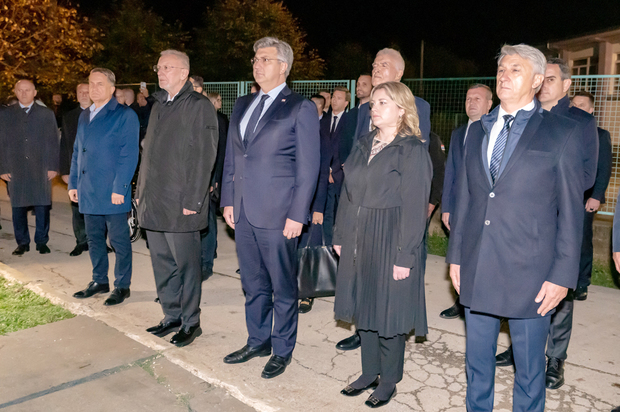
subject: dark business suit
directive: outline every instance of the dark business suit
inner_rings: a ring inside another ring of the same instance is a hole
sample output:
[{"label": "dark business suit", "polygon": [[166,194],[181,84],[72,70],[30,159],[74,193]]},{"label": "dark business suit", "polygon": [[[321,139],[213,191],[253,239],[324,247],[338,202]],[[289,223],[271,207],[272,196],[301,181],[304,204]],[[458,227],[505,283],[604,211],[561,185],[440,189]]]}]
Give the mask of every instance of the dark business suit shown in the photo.
[{"label": "dark business suit", "polygon": [[454,199],[455,195],[457,178],[463,159],[463,153],[467,128],[467,124],[465,124],[453,130],[451,136],[447,160],[445,170],[445,175],[443,185],[443,191],[441,203],[442,213],[453,213],[456,205]]},{"label": "dark business suit", "polygon": [[442,148],[443,144],[439,136],[435,133],[431,131],[428,151],[430,155],[433,167],[433,175],[429,203],[436,206],[441,202],[442,196],[443,184],[445,172],[446,160],[444,152]]},{"label": "dark business suit", "polygon": [[495,185],[490,175],[487,154],[490,132],[497,119],[500,107],[470,126],[462,171],[459,176],[451,237],[447,259],[448,263],[460,265],[460,301],[466,308],[467,345],[466,364],[468,383],[466,404],[469,411],[490,411],[493,407],[495,360],[500,317],[509,318],[516,370],[513,411],[543,411],[545,396],[545,364],[544,347],[549,329],[550,313],[543,317],[537,314],[538,305],[534,300],[545,281],[572,289],[577,283],[583,213],[582,208],[582,187],[574,182],[583,182],[581,145],[578,125],[572,121],[542,110],[535,99],[536,107],[530,111],[519,111],[512,125]]},{"label": "dark business suit", "polygon": [[247,343],[252,348],[271,345],[274,354],[286,358],[291,355],[295,345],[297,330],[297,296],[296,255],[297,239],[287,239],[283,235],[286,219],[305,223],[317,182],[320,160],[320,147],[319,124],[314,103],[293,92],[286,85],[260,118],[248,142],[244,143],[240,125],[247,110],[260,93],[241,97],[236,102],[231,117],[223,175],[221,207],[234,206],[235,235],[242,285],[246,295],[246,322],[249,336]]}]

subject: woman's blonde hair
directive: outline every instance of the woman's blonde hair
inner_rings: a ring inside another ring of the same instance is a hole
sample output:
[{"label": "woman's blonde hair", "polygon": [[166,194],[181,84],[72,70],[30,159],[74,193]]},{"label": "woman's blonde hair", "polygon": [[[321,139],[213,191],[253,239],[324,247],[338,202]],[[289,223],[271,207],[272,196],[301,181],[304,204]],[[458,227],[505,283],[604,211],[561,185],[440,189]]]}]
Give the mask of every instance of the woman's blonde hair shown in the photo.
[{"label": "woman's blonde hair", "polygon": [[400,82],[386,82],[374,87],[371,93],[371,100],[373,97],[375,92],[382,89],[387,95],[399,108],[404,110],[405,112],[400,118],[397,125],[397,133],[403,135],[413,135],[420,139],[421,139],[421,132],[419,126],[419,119],[414,97],[410,89]]}]

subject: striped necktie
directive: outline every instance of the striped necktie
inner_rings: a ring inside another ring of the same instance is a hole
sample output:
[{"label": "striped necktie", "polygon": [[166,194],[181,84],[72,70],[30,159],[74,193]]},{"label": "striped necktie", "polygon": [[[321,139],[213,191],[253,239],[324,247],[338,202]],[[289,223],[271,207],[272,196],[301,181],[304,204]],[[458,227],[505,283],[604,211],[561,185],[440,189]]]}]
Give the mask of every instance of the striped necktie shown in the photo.
[{"label": "striped necktie", "polygon": [[495,184],[496,178],[497,178],[501,163],[505,149],[512,121],[514,120],[514,116],[510,115],[504,115],[503,117],[505,122],[503,127],[498,136],[494,145],[490,163],[489,168],[493,183]]}]

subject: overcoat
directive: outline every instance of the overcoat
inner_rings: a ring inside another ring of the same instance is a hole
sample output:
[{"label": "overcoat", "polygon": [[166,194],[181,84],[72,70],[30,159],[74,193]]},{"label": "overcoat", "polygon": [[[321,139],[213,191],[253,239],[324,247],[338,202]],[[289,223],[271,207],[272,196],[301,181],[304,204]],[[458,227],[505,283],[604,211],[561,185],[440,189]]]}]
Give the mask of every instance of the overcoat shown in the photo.
[{"label": "overcoat", "polygon": [[28,114],[17,104],[3,110],[0,116],[0,127],[2,135],[2,162],[0,162],[0,174],[11,174],[11,181],[7,183],[12,207],[42,206],[51,205],[51,183],[48,178],[48,171],[58,171],[59,157],[59,140],[57,124],[53,111],[34,102]]}]

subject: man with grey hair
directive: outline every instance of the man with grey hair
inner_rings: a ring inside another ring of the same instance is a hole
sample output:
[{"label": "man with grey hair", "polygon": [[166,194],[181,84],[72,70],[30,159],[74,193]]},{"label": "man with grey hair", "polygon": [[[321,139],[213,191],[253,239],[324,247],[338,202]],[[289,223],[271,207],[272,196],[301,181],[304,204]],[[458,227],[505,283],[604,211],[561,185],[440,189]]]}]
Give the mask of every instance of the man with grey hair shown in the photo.
[{"label": "man with grey hair", "polygon": [[293,52],[289,44],[272,37],[264,37],[254,44],[255,57],[251,59],[254,77],[260,86],[260,92],[241,97],[236,101],[231,117],[223,174],[221,204],[227,224],[234,229],[242,285],[246,296],[245,313],[249,338],[245,347],[224,357],[224,362],[231,364],[245,362],[255,357],[273,355],[265,366],[261,376],[268,379],[282,374],[291,360],[296,341],[298,316],[297,301],[297,241],[304,224],[308,224],[310,206],[319,174],[320,150],[319,123],[314,103],[289,89],[285,83],[293,63]]},{"label": "man with grey hair", "polygon": [[465,309],[467,394],[466,405],[468,411],[492,411],[494,402],[495,356],[501,316],[507,319],[511,330],[515,368],[513,411],[543,411],[545,403],[545,346],[554,309],[577,283],[582,227],[583,169],[581,158],[580,128],[576,122],[542,109],[535,97],[544,80],[546,61],[541,52],[527,45],[503,46],[498,62],[496,92],[501,104],[470,127],[460,176],[457,182],[455,205],[451,218],[451,237],[447,256],[452,282]]},{"label": "man with grey hair", "polygon": [[195,91],[189,79],[189,59],[186,54],[175,50],[162,51],[158,63],[152,68],[157,74],[161,90],[153,94],[154,101],[146,133],[137,187],[135,196],[138,202],[138,217],[140,224],[147,232],[158,297],[164,316],[159,324],[146,330],[152,334],[162,337],[178,329],[169,342],[179,347],[191,344],[202,332],[200,325],[201,275],[201,248],[200,231],[207,228],[209,212],[209,187],[217,150],[218,127],[215,109],[208,99]]}]

